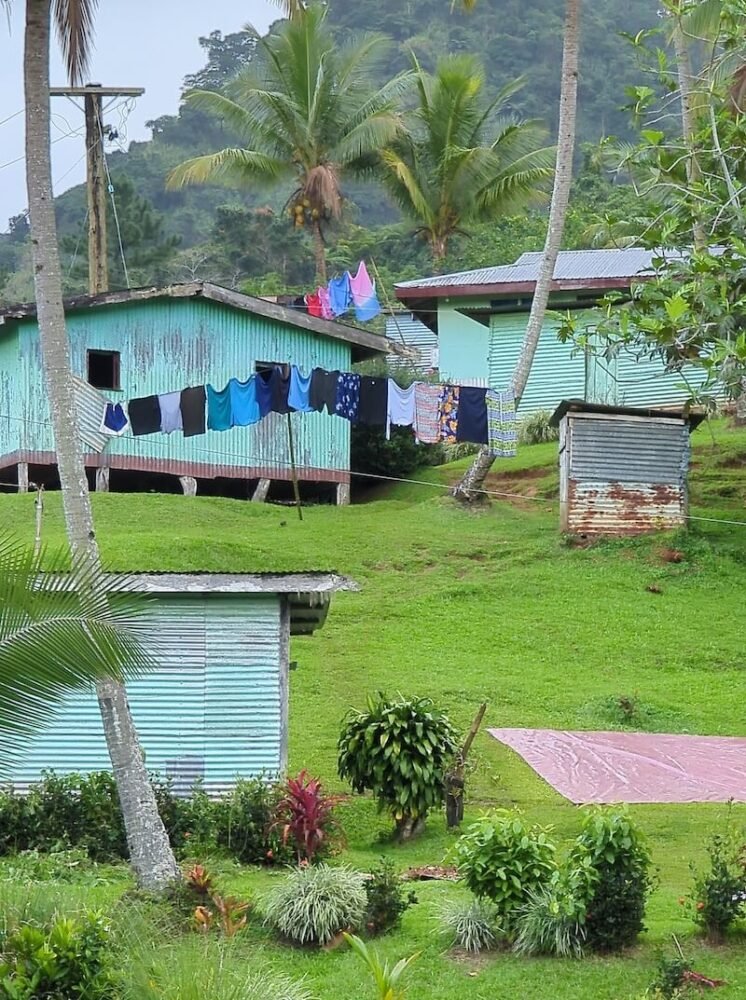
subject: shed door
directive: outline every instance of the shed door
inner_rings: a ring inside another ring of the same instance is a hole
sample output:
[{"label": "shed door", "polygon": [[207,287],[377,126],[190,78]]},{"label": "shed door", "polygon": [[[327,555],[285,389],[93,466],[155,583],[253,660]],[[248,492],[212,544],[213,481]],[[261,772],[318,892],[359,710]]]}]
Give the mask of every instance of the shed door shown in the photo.
[{"label": "shed door", "polygon": [[280,659],[280,598],[276,595],[212,596],[207,627],[207,669],[205,711],[205,737],[206,787],[214,792],[233,784],[237,775],[254,775],[264,772],[277,772],[280,767],[281,704],[279,667]]}]

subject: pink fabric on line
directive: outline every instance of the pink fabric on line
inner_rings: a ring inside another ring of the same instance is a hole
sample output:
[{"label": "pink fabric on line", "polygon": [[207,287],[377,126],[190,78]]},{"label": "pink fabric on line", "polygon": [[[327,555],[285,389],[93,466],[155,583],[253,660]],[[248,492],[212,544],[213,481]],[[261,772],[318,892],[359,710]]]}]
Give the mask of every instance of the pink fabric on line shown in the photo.
[{"label": "pink fabric on line", "polygon": [[368,303],[375,291],[375,287],[369,275],[364,261],[360,261],[357,274],[350,276],[350,285],[353,303],[357,307],[362,307]]},{"label": "pink fabric on line", "polygon": [[741,738],[619,732],[561,731],[542,729],[489,729],[490,734],[516,752],[553,788],[573,803],[677,803],[746,801],[746,739]]},{"label": "pink fabric on line", "polygon": [[441,386],[417,382],[415,386],[415,407],[414,428],[416,440],[425,444],[434,444],[440,440],[440,434],[439,411]]},{"label": "pink fabric on line", "polygon": [[322,318],[327,319],[333,319],[334,315],[332,311],[328,287],[319,287],[317,293],[320,304]]}]

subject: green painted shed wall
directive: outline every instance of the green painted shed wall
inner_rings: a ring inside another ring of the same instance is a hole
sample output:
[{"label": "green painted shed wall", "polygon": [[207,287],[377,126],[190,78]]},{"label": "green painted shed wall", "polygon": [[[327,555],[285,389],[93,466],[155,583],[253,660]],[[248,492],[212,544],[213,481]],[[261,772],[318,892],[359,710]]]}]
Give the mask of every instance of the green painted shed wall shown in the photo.
[{"label": "green painted shed wall", "polygon": [[[277,595],[157,595],[153,603],[154,635],[158,637],[157,669],[127,684],[129,699],[149,769],[174,780],[177,791],[186,792],[196,778],[203,778],[207,791],[218,792],[232,785],[237,775],[248,776],[282,769],[281,597]],[[31,746],[10,777],[21,788],[39,779],[45,769],[63,773],[110,769],[97,700],[93,691],[71,694],[54,722]]]},{"label": "green painted shed wall", "polygon": [[[121,391],[101,390],[107,398],[116,401],[208,383],[220,390],[234,376],[243,380],[253,373],[256,362],[293,363],[305,371],[317,366],[330,370],[351,368],[350,344],[207,300],[166,298],[79,310],[68,315],[68,323],[73,371],[86,378],[86,353],[89,349],[118,350],[121,354]],[[265,475],[271,478],[288,478],[290,463],[286,417],[273,413],[256,425],[185,439],[180,432],[133,437],[129,434],[111,441],[100,464],[190,475]],[[20,322],[20,378],[10,386],[7,404],[11,413],[22,416],[10,448],[3,447],[2,455],[19,448],[34,453],[51,453],[54,447],[42,374],[38,331],[34,320]],[[302,477],[325,479],[324,471],[340,473],[349,471],[349,422],[331,415],[312,413],[292,415],[297,461]],[[3,349],[10,339],[6,333],[0,339]]]},{"label": "green painted shed wall", "polygon": [[22,422],[16,408],[19,401],[19,385],[21,378],[21,368],[18,331],[15,327],[5,330],[0,326],[0,456],[17,449],[22,433]]},{"label": "green painted shed wall", "polygon": [[[624,351],[611,360],[578,350],[570,343],[562,343],[557,339],[558,320],[549,315],[544,323],[528,383],[520,405],[521,415],[541,409],[553,410],[562,399],[577,398],[610,404],[640,406],[670,405],[682,402],[690,397],[684,381],[695,387],[703,382],[704,372],[689,366],[683,372],[665,373],[662,362],[649,360]],[[438,305],[438,327],[441,377],[459,383],[487,384],[496,389],[508,388],[522,346],[529,314],[526,308],[513,311],[491,312],[488,329],[458,310],[491,310],[493,306],[488,298],[473,297],[443,302]],[[579,328],[593,325],[597,314],[590,309],[574,312]],[[557,310],[567,306],[569,299],[566,295],[553,297],[549,307]]]}]

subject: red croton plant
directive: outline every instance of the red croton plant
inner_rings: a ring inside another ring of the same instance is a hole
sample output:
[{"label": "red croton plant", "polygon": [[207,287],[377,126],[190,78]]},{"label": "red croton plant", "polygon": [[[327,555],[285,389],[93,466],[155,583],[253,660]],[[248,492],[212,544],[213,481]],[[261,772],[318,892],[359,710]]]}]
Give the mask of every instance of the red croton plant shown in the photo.
[{"label": "red croton plant", "polygon": [[278,805],[276,826],[281,828],[283,843],[293,842],[299,863],[313,863],[329,847],[332,834],[339,832],[339,827],[333,815],[333,811],[340,798],[324,793],[320,779],[310,777],[305,769],[296,777],[288,777],[285,792]]}]

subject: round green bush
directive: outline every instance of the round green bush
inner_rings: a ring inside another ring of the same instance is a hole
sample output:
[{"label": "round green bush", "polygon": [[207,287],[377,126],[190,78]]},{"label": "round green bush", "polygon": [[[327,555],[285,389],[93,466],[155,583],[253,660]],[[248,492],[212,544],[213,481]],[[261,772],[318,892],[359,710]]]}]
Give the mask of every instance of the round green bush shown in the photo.
[{"label": "round green bush", "polygon": [[340,777],[348,779],[356,792],[373,791],[380,810],[387,810],[395,820],[398,834],[404,840],[422,826],[428,813],[443,803],[446,771],[458,747],[457,732],[445,713],[433,707],[432,700],[423,698],[389,699],[379,692],[377,698],[369,697],[367,711],[351,711],[345,719],[338,745],[338,768]]},{"label": "round green bush", "polygon": [[367,901],[363,875],[346,867],[337,867],[322,864],[314,866],[301,867],[292,871],[266,899],[265,922],[293,943],[325,945],[342,931],[356,930],[363,924]]},{"label": "round green bush", "polygon": [[470,890],[478,897],[490,899],[495,906],[498,920],[506,934],[511,931],[519,910],[532,893],[537,892],[548,883],[557,869],[555,861],[555,846],[549,837],[548,829],[528,825],[519,811],[499,810],[484,816],[470,827],[455,845],[452,854],[460,875]]}]

